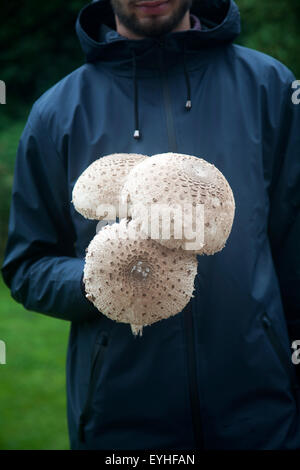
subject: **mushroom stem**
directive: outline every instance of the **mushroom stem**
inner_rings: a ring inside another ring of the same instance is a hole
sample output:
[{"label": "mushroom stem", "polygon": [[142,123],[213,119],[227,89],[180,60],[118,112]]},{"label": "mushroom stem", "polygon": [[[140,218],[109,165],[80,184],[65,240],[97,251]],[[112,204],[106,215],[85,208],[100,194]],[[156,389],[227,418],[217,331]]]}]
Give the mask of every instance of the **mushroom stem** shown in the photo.
[{"label": "mushroom stem", "polygon": [[142,336],[143,326],[141,325],[130,324],[132,333],[133,333],[134,337],[137,337],[138,335]]}]

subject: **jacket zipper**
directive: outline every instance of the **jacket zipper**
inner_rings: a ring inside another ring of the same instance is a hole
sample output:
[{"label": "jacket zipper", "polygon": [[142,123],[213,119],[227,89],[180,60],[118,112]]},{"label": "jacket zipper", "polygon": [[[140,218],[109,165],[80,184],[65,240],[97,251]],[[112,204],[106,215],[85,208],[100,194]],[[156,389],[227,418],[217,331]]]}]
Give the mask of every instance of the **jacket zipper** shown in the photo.
[{"label": "jacket zipper", "polygon": [[99,376],[107,346],[108,342],[108,336],[106,332],[103,332],[97,340],[96,339],[92,356],[92,363],[89,383],[87,396],[84,408],[80,416],[79,423],[78,437],[81,442],[85,443],[85,437],[84,428],[89,418],[92,407],[92,403],[93,399],[95,383]]},{"label": "jacket zipper", "polygon": [[289,378],[293,392],[295,393],[299,389],[299,385],[297,380],[296,375],[293,374],[292,365],[281,343],[269,317],[265,311],[261,318],[262,324],[268,338],[282,366]]},{"label": "jacket zipper", "polygon": [[[191,303],[189,303],[183,312],[184,329],[187,342],[188,371],[190,399],[191,400],[192,416],[193,428],[195,443],[197,449],[204,449],[204,442],[202,426],[200,416],[200,405],[197,381],[194,330],[194,321],[193,319]],[[166,113],[166,119],[168,136],[169,148],[174,153],[178,152],[171,103],[168,80],[164,65],[163,54],[163,40],[159,40],[159,56],[160,68],[162,79],[164,100]]]}]

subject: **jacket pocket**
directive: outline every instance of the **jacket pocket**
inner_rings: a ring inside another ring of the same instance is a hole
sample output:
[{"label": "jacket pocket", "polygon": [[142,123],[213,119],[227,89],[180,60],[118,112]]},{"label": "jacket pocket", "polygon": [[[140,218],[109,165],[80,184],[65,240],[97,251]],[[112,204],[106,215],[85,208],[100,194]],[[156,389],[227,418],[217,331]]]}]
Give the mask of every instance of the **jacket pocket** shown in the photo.
[{"label": "jacket pocket", "polygon": [[92,405],[94,393],[95,386],[101,370],[103,364],[104,358],[108,343],[108,335],[106,332],[102,332],[98,338],[97,338],[93,349],[91,369],[89,383],[87,395],[84,407],[82,412],[80,416],[79,422],[78,437],[81,442],[85,442],[85,437],[84,428],[90,416],[92,409]]},{"label": "jacket pocket", "polygon": [[297,402],[299,391],[299,384],[295,373],[294,372],[292,363],[290,358],[284,348],[272,324],[273,323],[265,311],[261,317],[262,325],[274,351],[276,354],[280,362],[288,377],[295,397]]}]

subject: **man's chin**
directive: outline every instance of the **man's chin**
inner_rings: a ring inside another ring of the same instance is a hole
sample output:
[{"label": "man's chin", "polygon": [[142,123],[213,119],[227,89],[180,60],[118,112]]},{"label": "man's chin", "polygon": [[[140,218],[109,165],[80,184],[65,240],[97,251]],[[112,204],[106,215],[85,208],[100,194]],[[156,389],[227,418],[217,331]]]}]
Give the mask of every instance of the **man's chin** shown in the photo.
[{"label": "man's chin", "polygon": [[139,25],[139,30],[135,31],[135,32],[139,34],[143,34],[146,37],[155,37],[163,35],[168,33],[171,32],[172,28],[168,24],[167,25],[161,17],[158,22],[157,20],[154,21],[150,19],[145,19],[145,21],[140,22]]}]

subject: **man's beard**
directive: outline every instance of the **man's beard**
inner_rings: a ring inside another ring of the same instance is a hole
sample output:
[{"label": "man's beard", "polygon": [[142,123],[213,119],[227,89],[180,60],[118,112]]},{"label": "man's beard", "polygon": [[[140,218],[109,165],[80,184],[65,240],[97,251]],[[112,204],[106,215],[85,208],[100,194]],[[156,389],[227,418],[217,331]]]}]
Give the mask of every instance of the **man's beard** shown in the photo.
[{"label": "man's beard", "polygon": [[178,8],[164,21],[160,22],[159,18],[155,17],[146,24],[142,24],[135,14],[128,13],[124,7],[122,0],[110,0],[113,11],[117,15],[120,22],[129,30],[137,35],[144,37],[155,37],[163,35],[173,30],[181,21],[185,14],[192,6],[193,0],[182,0]]}]

